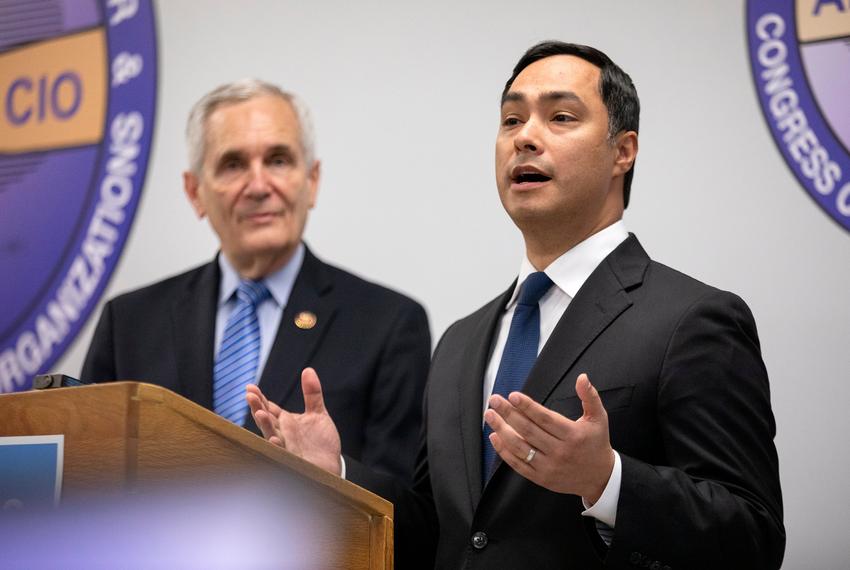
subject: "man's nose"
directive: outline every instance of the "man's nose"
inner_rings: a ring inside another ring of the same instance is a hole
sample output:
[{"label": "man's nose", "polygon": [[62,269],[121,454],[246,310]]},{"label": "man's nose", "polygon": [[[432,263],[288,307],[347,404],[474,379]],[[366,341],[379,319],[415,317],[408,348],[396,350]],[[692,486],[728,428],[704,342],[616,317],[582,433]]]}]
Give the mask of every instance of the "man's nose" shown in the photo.
[{"label": "man's nose", "polygon": [[529,118],[522,126],[514,140],[516,150],[521,153],[526,152],[528,153],[539,154],[542,149],[540,139],[539,124],[535,119]]},{"label": "man's nose", "polygon": [[249,196],[256,198],[261,198],[270,192],[270,184],[269,175],[262,161],[257,161],[252,163],[249,169],[249,177],[246,188],[246,191]]}]

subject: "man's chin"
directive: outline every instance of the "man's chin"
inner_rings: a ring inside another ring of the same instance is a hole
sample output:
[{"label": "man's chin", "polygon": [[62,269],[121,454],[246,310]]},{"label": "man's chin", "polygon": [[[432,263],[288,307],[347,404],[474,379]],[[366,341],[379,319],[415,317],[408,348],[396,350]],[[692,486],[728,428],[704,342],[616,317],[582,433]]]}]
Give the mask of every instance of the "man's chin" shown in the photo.
[{"label": "man's chin", "polygon": [[259,241],[242,244],[235,256],[228,254],[228,257],[243,277],[258,279],[266,276],[283,267],[291,258],[299,242],[285,242],[278,241]]},{"label": "man's chin", "polygon": [[279,255],[283,255],[293,252],[300,240],[293,238],[284,235],[284,231],[279,228],[266,228],[243,235],[239,245],[240,252],[247,257],[273,257]]},{"label": "man's chin", "polygon": [[521,228],[525,225],[539,223],[552,216],[551,208],[547,208],[539,203],[533,203],[530,201],[526,201],[518,205],[517,203],[506,205],[506,212],[516,225]]},{"label": "man's chin", "polygon": [[274,257],[280,255],[284,255],[293,252],[298,242],[283,242],[279,240],[260,240],[255,243],[246,244],[245,251],[248,255],[256,257]]}]

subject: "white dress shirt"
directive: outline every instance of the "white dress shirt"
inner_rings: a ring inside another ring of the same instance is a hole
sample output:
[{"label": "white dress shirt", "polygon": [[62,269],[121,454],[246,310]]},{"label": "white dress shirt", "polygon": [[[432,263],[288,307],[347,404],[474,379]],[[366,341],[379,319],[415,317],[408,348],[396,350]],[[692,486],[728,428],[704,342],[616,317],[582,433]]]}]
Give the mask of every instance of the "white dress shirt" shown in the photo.
[{"label": "white dress shirt", "polygon": [[[271,294],[257,306],[257,315],[260,332],[260,352],[255,383],[259,380],[277,334],[283,311],[286,306],[297,276],[304,259],[304,246],[301,242],[290,260],[280,269],[262,279]],[[234,294],[242,279],[223,253],[217,257],[221,273],[217,314],[216,314],[214,358],[217,358],[227,321],[235,309],[237,300]]]},{"label": "white dress shirt", "polygon": [[[539,300],[540,320],[540,333],[538,356],[570,303],[589,276],[604,259],[629,236],[624,223],[620,220],[581,242],[552,262],[544,271],[555,285]],[[516,285],[500,322],[493,352],[485,373],[483,389],[484,406],[482,412],[486,411],[507,339],[521,285],[530,274],[537,271],[526,257],[522,261]],[[615,523],[622,469],[619,455],[615,451],[615,463],[607,485],[599,500],[590,508],[584,503],[586,509],[582,514],[596,519],[613,528]]]}]

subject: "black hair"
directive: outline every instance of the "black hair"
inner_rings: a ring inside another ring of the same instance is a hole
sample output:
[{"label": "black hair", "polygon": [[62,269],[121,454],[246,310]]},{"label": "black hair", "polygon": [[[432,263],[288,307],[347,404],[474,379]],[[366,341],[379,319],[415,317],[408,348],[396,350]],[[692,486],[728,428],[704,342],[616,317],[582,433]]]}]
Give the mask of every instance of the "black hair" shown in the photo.
[{"label": "black hair", "polygon": [[[639,124],[640,105],[636,89],[630,77],[603,52],[588,46],[557,41],[543,41],[529,48],[517,63],[501,94],[503,100],[517,77],[525,68],[537,61],[556,55],[571,55],[586,60],[600,69],[599,91],[609,116],[608,134],[610,141],[622,131],[631,131],[638,132]],[[624,206],[628,206],[634,169],[634,164],[624,176],[623,194]]]}]

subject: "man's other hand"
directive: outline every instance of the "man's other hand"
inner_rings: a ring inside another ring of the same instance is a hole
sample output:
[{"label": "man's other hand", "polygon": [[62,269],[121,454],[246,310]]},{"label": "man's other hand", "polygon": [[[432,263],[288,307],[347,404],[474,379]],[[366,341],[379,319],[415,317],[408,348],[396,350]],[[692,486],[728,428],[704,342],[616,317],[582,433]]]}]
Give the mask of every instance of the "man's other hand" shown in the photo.
[{"label": "man's other hand", "polygon": [[313,368],[307,368],[302,371],[301,381],[305,407],[304,413],[298,414],[288,412],[266,398],[257,385],[249,384],[247,388],[246,400],[256,423],[267,440],[316,465],[335,475],[341,475],[341,444],[337,429],[324,404],[321,385],[317,374]]},{"label": "man's other hand", "polygon": [[597,391],[591,384],[586,374],[580,374],[576,382],[576,391],[582,403],[583,415],[577,421],[573,421],[535,402],[524,394],[515,391],[506,399],[498,395],[491,396],[489,403],[491,408],[486,411],[484,417],[493,430],[490,439],[498,455],[518,473],[537,484],[555,492],[579,495],[592,505],[599,499],[607,484],[614,466],[614,453],[610,444],[607,414]]}]

